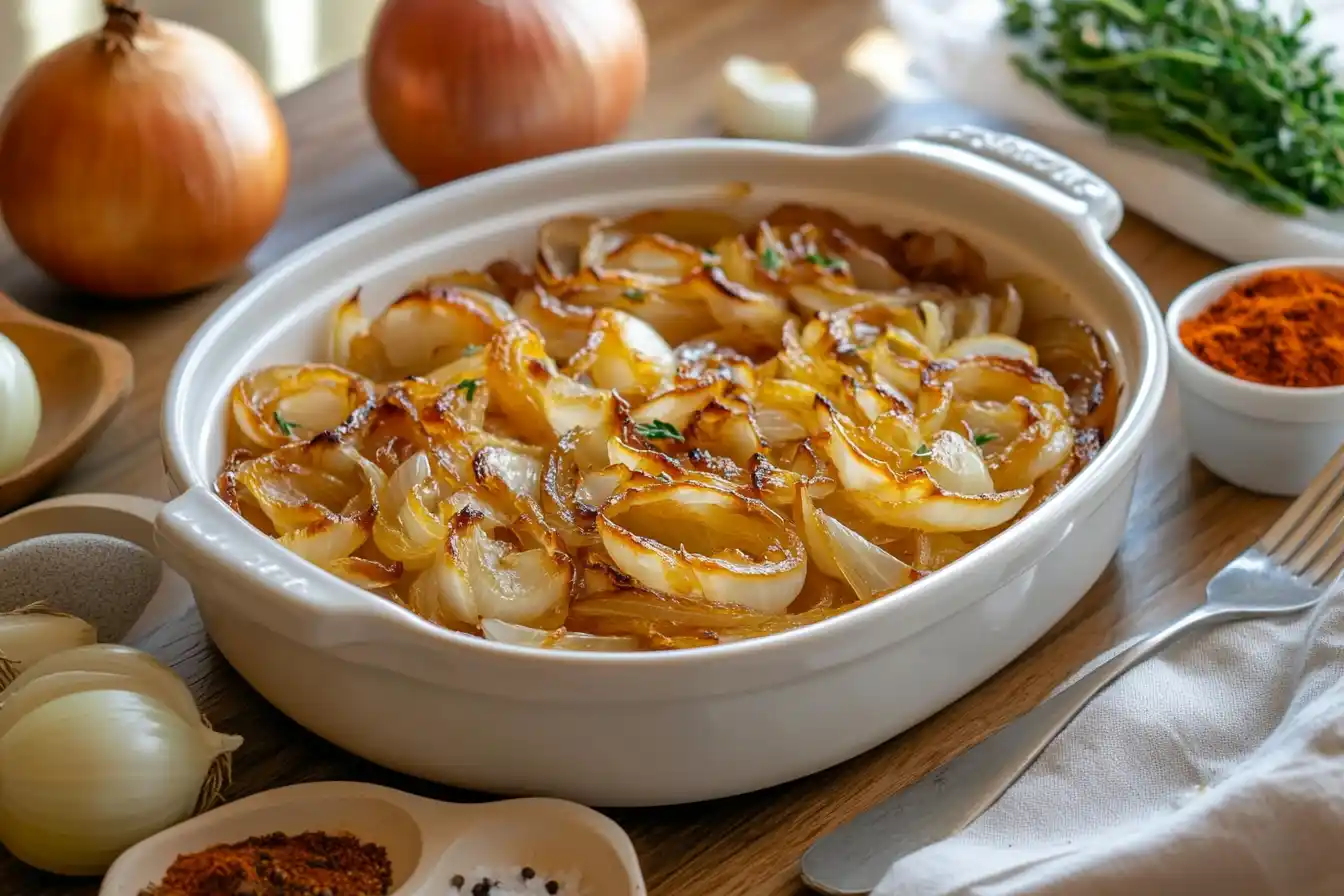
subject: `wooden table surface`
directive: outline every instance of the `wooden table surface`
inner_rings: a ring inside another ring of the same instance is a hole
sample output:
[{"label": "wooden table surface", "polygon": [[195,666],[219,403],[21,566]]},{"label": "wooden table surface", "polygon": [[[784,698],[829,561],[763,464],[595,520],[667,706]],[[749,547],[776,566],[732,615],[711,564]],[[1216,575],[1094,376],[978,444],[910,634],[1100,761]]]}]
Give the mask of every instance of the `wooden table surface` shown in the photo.
[{"label": "wooden table surface", "polygon": [[[795,863],[809,842],[976,742],[1037,702],[1082,663],[1122,638],[1173,617],[1200,600],[1204,582],[1270,523],[1282,505],[1224,484],[1190,458],[1178,425],[1174,396],[1169,393],[1144,459],[1126,536],[1113,563],[1076,609],[1026,654],[981,688],[903,736],[835,769],[764,792],[700,805],[612,813],[633,838],[654,896],[801,893]],[[968,112],[939,102],[895,102],[877,85],[900,80],[899,66],[874,73],[872,48],[888,43],[877,0],[819,3],[803,0],[643,0],[653,49],[650,94],[628,133],[633,139],[714,134],[711,102],[718,63],[734,52],[790,63],[819,88],[818,142],[841,144],[883,141],[929,126],[967,120]],[[117,337],[131,347],[137,367],[135,392],[119,418],[61,485],[60,492],[108,491],[167,497],[157,433],[161,397],[171,366],[190,334],[247,274],[208,293],[164,304],[106,305],[60,292],[0,238],[0,288],[41,313]],[[413,188],[378,146],[359,102],[358,72],[348,67],[282,100],[294,148],[292,195],[284,218],[253,258],[254,271],[340,223],[408,195]],[[218,728],[247,738],[237,758],[233,798],[301,780],[366,779],[448,799],[480,798],[379,770],[319,740],[282,716],[245,685],[210,645],[194,613],[153,646],[187,678]],[[1164,306],[1182,288],[1222,264],[1141,219],[1130,217],[1113,243]],[[62,880],[33,872],[8,857],[0,857],[0,893],[34,896],[96,893],[97,882]]]}]

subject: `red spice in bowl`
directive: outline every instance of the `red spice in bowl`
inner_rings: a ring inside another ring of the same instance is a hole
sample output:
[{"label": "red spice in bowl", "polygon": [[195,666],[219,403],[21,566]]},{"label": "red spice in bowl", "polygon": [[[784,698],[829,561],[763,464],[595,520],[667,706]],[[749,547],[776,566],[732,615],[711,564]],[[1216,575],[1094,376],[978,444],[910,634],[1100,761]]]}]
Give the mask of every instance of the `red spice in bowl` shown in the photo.
[{"label": "red spice in bowl", "polygon": [[1283,269],[1265,272],[1243,282],[1178,326],[1181,343],[1197,358],[1217,370],[1243,380],[1274,386],[1317,388],[1344,385],[1344,282],[1317,270]]},{"label": "red spice in bowl", "polygon": [[143,890],[140,896],[385,896],[391,890],[392,876],[391,864],[383,847],[366,843],[352,836],[307,832],[294,836],[277,833],[251,838],[237,843],[219,845],[176,858],[160,883]]}]

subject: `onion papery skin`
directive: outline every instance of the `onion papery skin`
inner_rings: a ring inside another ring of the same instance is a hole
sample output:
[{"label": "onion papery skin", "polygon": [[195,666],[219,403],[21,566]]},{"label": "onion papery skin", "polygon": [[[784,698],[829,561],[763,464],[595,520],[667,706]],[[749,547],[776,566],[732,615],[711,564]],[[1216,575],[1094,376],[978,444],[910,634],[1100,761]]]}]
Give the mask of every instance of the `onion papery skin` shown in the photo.
[{"label": "onion papery skin", "polygon": [[0,116],[0,214],[15,243],[36,264],[65,285],[103,296],[127,299],[173,295],[213,284],[235,270],[272,227],[283,207],[289,177],[289,144],[280,111],[255,71],[228,45],[197,28],[145,16],[132,37],[108,39],[101,30],[79,37],[42,58],[15,88]]},{"label": "onion papery skin", "polygon": [[366,52],[364,78],[367,105],[384,146],[423,188],[505,164],[608,142],[616,137],[643,96],[647,80],[647,39],[640,13],[632,0],[388,0],[380,11]]}]

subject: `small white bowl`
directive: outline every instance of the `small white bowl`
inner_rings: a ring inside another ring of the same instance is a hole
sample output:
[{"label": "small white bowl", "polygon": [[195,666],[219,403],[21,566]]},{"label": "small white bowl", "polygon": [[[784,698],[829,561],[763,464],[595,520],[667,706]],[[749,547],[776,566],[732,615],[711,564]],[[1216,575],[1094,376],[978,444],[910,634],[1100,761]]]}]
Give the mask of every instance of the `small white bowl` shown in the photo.
[{"label": "small white bowl", "polygon": [[1291,258],[1233,267],[1203,279],[1186,289],[1171,305],[1165,319],[1173,370],[1179,387],[1181,416],[1190,450],[1210,471],[1233,484],[1255,492],[1283,496],[1298,496],[1344,441],[1344,387],[1306,388],[1271,386],[1238,379],[1204,363],[1183,346],[1179,334],[1180,323],[1198,314],[1237,284],[1269,270],[1312,269],[1344,279],[1344,260],[1321,258]]}]

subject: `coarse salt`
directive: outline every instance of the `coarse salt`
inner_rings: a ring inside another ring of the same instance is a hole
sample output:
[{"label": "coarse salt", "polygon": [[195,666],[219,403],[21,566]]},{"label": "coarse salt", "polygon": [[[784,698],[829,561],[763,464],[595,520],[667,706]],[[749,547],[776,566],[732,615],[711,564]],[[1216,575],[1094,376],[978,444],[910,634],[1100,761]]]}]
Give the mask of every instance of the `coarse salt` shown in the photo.
[{"label": "coarse salt", "polygon": [[516,866],[508,868],[475,867],[469,874],[454,874],[450,880],[448,896],[554,896],[588,896],[583,887],[581,875],[576,871],[553,874],[544,873],[527,866]]}]

